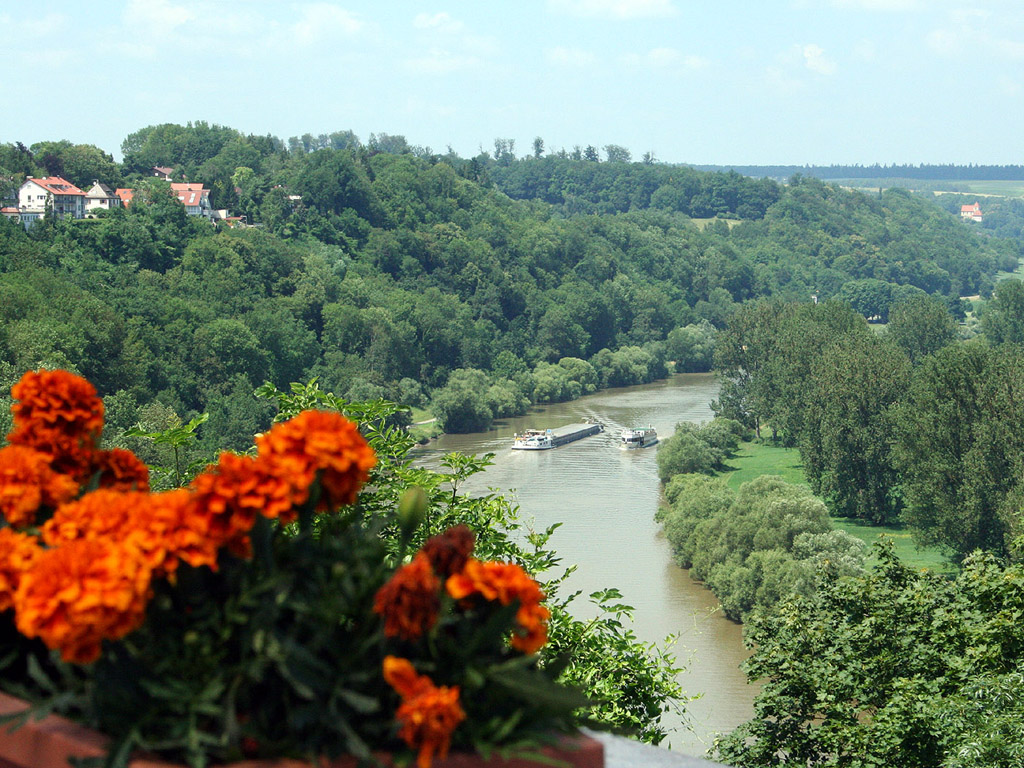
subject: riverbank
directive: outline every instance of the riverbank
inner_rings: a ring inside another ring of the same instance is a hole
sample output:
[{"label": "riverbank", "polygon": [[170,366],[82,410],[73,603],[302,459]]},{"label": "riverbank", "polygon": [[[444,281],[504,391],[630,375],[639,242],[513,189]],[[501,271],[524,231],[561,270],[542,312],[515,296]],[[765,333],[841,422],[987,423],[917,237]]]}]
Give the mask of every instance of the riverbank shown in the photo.
[{"label": "riverbank", "polygon": [[[604,390],[572,401],[531,407],[527,415],[498,420],[490,430],[465,434],[448,433],[415,450],[416,462],[435,469],[449,451],[471,454],[495,453],[492,465],[459,487],[466,494],[503,493],[517,505],[526,530],[541,531],[557,526],[550,543],[561,559],[557,571],[575,565],[575,569],[558,590],[561,594],[581,593],[572,605],[573,614],[587,620],[601,613],[586,596],[613,587],[635,611],[624,628],[641,640],[670,650],[684,667],[677,679],[685,692],[703,696],[686,704],[686,714],[671,713],[663,722],[670,731],[667,743],[677,752],[702,755],[719,733],[726,733],[753,716],[754,689],[738,667],[749,654],[742,641],[742,627],[726,619],[714,595],[673,563],[669,547],[654,516],[662,494],[656,466],[656,448],[624,452],[618,448],[618,433],[627,426],[653,425],[660,435],[670,435],[678,422],[708,422],[713,416],[708,404],[718,396],[719,381],[711,374],[677,374],[649,384]],[[512,451],[513,434],[528,428],[552,428],[593,418],[605,424],[605,432],[550,451]]]},{"label": "riverbank", "polygon": [[[743,483],[753,480],[762,475],[780,475],[787,483],[808,486],[798,449],[754,441],[742,443],[736,455],[728,461],[728,468],[722,475],[733,490],[737,490]],[[915,544],[909,531],[904,528],[895,526],[873,526],[849,518],[831,517],[832,526],[860,539],[870,546],[883,537],[892,541],[896,552],[901,559],[914,569],[926,568],[938,572],[950,572],[952,567],[937,547],[920,548]],[[870,555],[866,564],[870,566],[875,558]]]}]

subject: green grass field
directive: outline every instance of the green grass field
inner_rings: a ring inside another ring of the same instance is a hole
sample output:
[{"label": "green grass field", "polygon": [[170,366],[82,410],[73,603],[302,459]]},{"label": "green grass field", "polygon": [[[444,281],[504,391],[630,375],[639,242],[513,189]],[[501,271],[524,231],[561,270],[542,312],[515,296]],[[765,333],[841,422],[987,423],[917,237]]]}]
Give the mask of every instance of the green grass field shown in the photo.
[{"label": "green grass field", "polygon": [[[779,475],[788,483],[807,485],[798,449],[764,443],[742,443],[736,456],[728,462],[729,469],[721,474],[734,491],[742,484],[762,475]],[[873,526],[845,518],[832,517],[833,526],[872,545],[882,536],[892,539],[897,554],[904,562],[915,568],[925,568],[939,572],[951,572],[951,567],[936,548],[918,549],[908,531],[895,526]],[[875,558],[869,555],[868,564],[872,563]]]},{"label": "green grass field", "polygon": [[722,473],[732,490],[737,490],[741,484],[766,474],[782,476],[787,483],[807,485],[798,449],[780,447],[768,443],[746,442],[741,444],[740,449],[735,457],[728,462],[729,469]]},{"label": "green grass field", "polygon": [[702,230],[713,222],[721,220],[726,222],[729,225],[730,229],[741,223],[741,220],[733,219],[720,219],[716,217],[712,217],[710,218],[692,218],[690,219],[693,224]]},{"label": "green grass field", "polygon": [[861,191],[867,194],[877,193],[878,189],[896,187],[918,190],[931,190],[938,194],[975,194],[985,196],[1014,197],[1024,197],[1024,180],[960,180],[910,179],[895,178],[847,179],[831,179],[826,181]]},{"label": "green grass field", "polygon": [[1010,197],[1024,197],[1024,181],[1018,180],[990,180],[982,181],[950,182],[952,184],[958,184],[966,186],[971,193]]},{"label": "green grass field", "polygon": [[411,412],[413,424],[409,428],[409,434],[418,442],[424,442],[440,435],[442,431],[434,419],[434,415],[430,412],[421,408],[412,407]]}]

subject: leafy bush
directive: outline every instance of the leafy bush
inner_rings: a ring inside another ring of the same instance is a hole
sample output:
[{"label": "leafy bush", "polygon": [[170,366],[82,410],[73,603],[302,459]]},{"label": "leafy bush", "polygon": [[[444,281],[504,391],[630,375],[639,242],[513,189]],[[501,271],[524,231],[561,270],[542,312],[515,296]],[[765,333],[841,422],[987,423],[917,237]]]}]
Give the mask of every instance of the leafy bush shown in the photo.
[{"label": "leafy bush", "polygon": [[756,616],[747,627],[747,643],[754,649],[745,669],[750,680],[759,684],[754,717],[716,743],[717,756],[731,765],[753,768],[790,764],[825,766],[947,766],[951,768],[983,768],[1024,765],[1024,743],[1019,725],[1024,721],[1024,625],[1018,619],[1024,609],[1024,573],[1019,565],[1006,566],[981,552],[967,559],[956,580],[903,566],[889,544],[879,545],[879,564],[863,575],[839,578],[828,569],[822,572],[815,592],[786,596],[772,612]]},{"label": "leafy bush", "polygon": [[681,567],[690,569],[691,577],[704,581],[721,601],[726,616],[740,621],[756,610],[769,608],[792,591],[812,591],[817,572],[824,567],[834,574],[858,574],[863,566],[862,542],[843,532],[832,531],[824,504],[805,487],[788,484],[776,476],[764,476],[745,484],[734,494],[722,479],[691,475],[677,475],[665,490],[670,505],[660,512],[665,534],[671,545],[674,559]]}]

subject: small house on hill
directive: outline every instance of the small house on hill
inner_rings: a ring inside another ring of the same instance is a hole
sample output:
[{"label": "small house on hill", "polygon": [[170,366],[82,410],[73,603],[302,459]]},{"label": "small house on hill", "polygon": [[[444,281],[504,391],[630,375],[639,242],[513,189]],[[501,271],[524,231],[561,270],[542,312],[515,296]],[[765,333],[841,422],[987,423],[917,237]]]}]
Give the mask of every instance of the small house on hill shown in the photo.
[{"label": "small house on hill", "polygon": [[982,222],[983,218],[979,203],[975,202],[971,205],[962,205],[960,214],[962,219],[969,219],[978,222]]},{"label": "small house on hill", "polygon": [[113,208],[121,207],[122,201],[109,186],[98,181],[94,181],[93,185],[86,193],[86,197],[85,208],[87,212],[96,209],[109,210]]},{"label": "small house on hill", "polygon": [[21,222],[26,225],[43,217],[49,208],[54,216],[78,219],[84,217],[85,205],[85,192],[61,177],[52,176],[40,178],[28,177],[18,190],[18,199]]},{"label": "small house on hill", "polygon": [[210,190],[204,188],[201,183],[171,183],[172,193],[182,202],[188,215],[201,216],[211,220],[214,216],[210,203],[209,196]]}]

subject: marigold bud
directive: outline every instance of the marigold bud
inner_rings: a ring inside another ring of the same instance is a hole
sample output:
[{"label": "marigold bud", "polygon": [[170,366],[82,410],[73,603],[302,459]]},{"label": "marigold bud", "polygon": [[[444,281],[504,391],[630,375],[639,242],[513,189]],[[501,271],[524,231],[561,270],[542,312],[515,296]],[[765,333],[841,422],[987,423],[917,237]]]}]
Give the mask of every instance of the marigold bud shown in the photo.
[{"label": "marigold bud", "polygon": [[403,533],[408,535],[415,531],[424,521],[428,504],[427,495],[423,488],[416,486],[411,486],[403,492],[398,507],[398,517],[400,526]]}]

